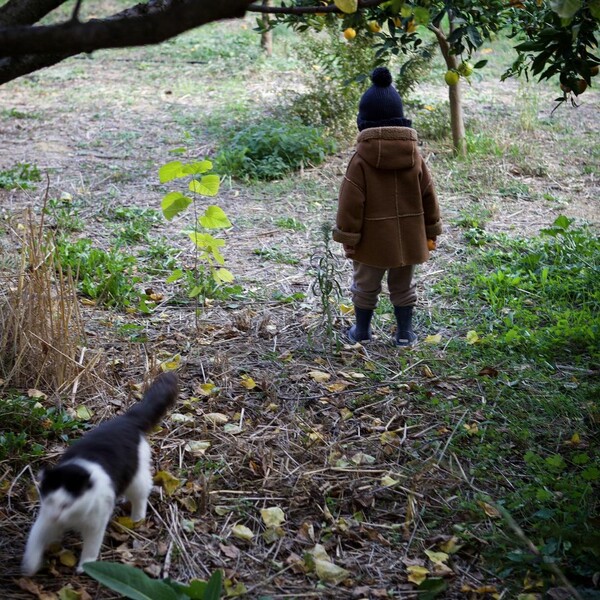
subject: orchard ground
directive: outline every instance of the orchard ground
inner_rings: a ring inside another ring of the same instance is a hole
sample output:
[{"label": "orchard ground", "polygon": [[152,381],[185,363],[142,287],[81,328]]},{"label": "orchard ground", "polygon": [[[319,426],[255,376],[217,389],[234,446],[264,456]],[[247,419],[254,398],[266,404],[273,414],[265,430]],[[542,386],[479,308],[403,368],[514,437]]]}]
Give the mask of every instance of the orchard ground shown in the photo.
[{"label": "orchard ground", "polygon": [[[225,569],[229,593],[268,598],[411,598],[423,579],[433,597],[513,598],[518,593],[539,594],[543,585],[562,589],[561,580],[533,559],[527,569],[498,569],[513,553],[527,552],[527,543],[495,504],[528,477],[510,429],[510,390],[520,397],[544,396],[547,380],[534,374],[543,362],[511,356],[489,365],[499,356],[468,334],[486,337],[478,318],[487,308],[465,287],[454,297],[440,292],[455,269],[497,233],[530,240],[562,214],[597,231],[600,222],[598,89],[590,88],[580,97],[578,109],[565,104],[552,114],[559,87],[498,80],[502,64],[509,65],[505,42],[481,50],[491,63],[463,87],[470,153],[466,160],[453,159],[449,139],[423,139],[422,147],[437,186],[446,229],[431,260],[418,270],[417,348],[403,352],[391,346],[392,316],[384,300],[375,320],[375,341],[364,347],[349,347],[335,340],[353,320],[336,304],[333,335],[324,322],[322,302],[314,292],[315,262],[324,252],[321,226],[334,220],[337,190],[352,150],[349,144],[321,165],[274,182],[244,184],[226,177],[214,202],[224,209],[234,226],[224,233],[226,264],[240,289],[230,297],[206,302],[195,324],[194,307],[168,283],[165,262],[192,263],[191,251],[180,221],[168,223],[160,216],[160,200],[171,187],[158,184],[157,168],[176,157],[171,150],[185,147],[184,160],[208,158],[216,153],[219,128],[264,114],[302,84],[303,63],[295,57],[292,34],[275,37],[275,57],[263,58],[250,21],[212,25],[158,47],[80,56],[0,88],[0,173],[26,162],[42,173],[32,189],[0,189],[2,276],[8,283],[27,206],[40,216],[46,185],[52,205],[45,224],[106,249],[130,226],[130,236],[121,236],[121,251],[136,258],[137,284],[160,300],[151,314],[106,308],[80,300],[89,355],[101,354],[96,376],[60,400],[83,430],[131,403],[148,373],[177,365],[181,383],[180,405],[151,438],[155,468],[175,478],[153,492],[148,520],[134,531],[113,523],[106,536],[100,558],[139,566],[154,577],[205,578],[217,568]],[[6,598],[53,598],[69,584],[83,597],[111,598],[115,595],[76,573],[58,551],[32,583],[19,578],[19,561],[36,506],[33,476],[47,460],[54,461],[65,444],[59,437],[27,438],[23,452],[42,442],[44,449],[30,462],[9,453],[0,464],[0,584]],[[526,415],[557,444],[539,449],[556,456],[564,443],[594,445],[587,424],[597,416],[597,405],[582,405],[577,413]],[[440,60],[410,100],[427,112],[447,99]],[[552,379],[565,393],[597,375],[597,366],[574,364],[554,365]],[[332,564],[349,571],[333,585],[305,555],[322,543]],[[259,510],[279,506],[286,518],[279,531],[268,531]],[[347,296],[351,267],[335,247],[335,276]],[[79,540],[67,537],[62,547],[78,554]],[[255,537],[241,540],[236,524],[248,527]],[[48,408],[58,401],[51,390],[43,390]],[[583,588],[591,588],[593,579],[582,574]]]}]

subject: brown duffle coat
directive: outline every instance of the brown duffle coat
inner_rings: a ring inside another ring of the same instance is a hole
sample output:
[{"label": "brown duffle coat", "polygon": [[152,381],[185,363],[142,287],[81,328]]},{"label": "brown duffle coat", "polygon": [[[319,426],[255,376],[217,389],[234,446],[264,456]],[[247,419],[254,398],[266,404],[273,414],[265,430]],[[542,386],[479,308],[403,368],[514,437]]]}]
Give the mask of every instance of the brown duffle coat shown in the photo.
[{"label": "brown duffle coat", "polygon": [[333,230],[333,240],[354,247],[355,251],[350,257],[357,262],[385,269],[423,263],[430,257],[426,239],[438,236],[442,230],[439,207],[430,173],[418,149],[416,131],[408,127],[382,127],[365,129],[358,135],[356,150],[348,165],[344,180],[340,188],[336,224]]}]

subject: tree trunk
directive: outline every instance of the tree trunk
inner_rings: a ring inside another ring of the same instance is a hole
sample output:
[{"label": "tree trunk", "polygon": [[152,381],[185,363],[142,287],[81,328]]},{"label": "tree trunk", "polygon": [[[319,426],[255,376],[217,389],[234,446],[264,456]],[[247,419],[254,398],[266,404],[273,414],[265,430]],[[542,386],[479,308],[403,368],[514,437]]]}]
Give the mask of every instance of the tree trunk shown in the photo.
[{"label": "tree trunk", "polygon": [[[466,139],[466,135],[461,96],[461,84],[460,80],[454,85],[448,86],[449,90],[450,117],[454,151],[457,156],[466,156],[467,152]],[[429,26],[429,28],[435,33],[437,40],[448,70],[456,70],[458,63],[456,56],[450,53],[450,47],[445,34],[440,27]],[[452,31],[452,18],[450,18],[451,27],[449,31]]]},{"label": "tree trunk", "polygon": [[[456,84],[448,87],[449,94],[450,114],[454,153],[459,156],[466,156],[467,152],[466,136],[461,95],[461,83],[460,80]],[[453,66],[447,68],[456,68],[457,64],[456,58],[453,55]]]},{"label": "tree trunk", "polygon": [[[272,56],[273,46],[273,38],[271,30],[266,30],[261,35],[261,39],[260,43],[263,50],[268,57]],[[268,13],[264,13],[262,17],[263,25],[268,28],[270,22]],[[262,5],[266,7],[271,6],[271,0],[262,0]]]}]

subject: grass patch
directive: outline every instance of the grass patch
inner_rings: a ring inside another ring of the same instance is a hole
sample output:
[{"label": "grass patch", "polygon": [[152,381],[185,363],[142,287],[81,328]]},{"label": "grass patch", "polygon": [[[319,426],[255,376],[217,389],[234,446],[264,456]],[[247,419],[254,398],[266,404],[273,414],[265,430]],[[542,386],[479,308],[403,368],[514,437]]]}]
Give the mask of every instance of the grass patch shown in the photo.
[{"label": "grass patch", "polygon": [[[433,404],[452,432],[446,451],[468,475],[471,486],[462,488],[453,518],[460,521],[456,530],[463,543],[472,543],[474,534],[484,540],[483,554],[502,579],[516,592],[526,576],[539,580],[539,589],[551,587],[557,567],[583,591],[591,584],[591,578],[600,557],[600,535],[595,524],[600,516],[600,451],[598,445],[598,425],[600,421],[600,386],[596,375],[600,357],[600,292],[596,283],[600,266],[600,242],[587,228],[574,228],[566,217],[559,217],[553,225],[532,239],[513,239],[503,236],[487,236],[485,245],[472,251],[470,262],[456,267],[450,282],[437,285],[437,291],[448,299],[461,300],[462,310],[452,319],[457,335],[445,346],[444,361],[436,375],[443,380],[457,378],[457,370],[450,365],[461,365],[460,378],[478,382],[464,387],[459,394],[436,393],[421,399],[429,408]],[[537,551],[533,553],[518,530],[520,527]],[[469,303],[462,302],[466,288],[469,292]]]},{"label": "grass patch", "polygon": [[63,239],[57,243],[57,252],[61,265],[65,268],[70,268],[78,283],[79,291],[85,296],[96,301],[98,305],[117,308],[124,308],[137,304],[140,298],[136,286],[141,280],[135,273],[137,261],[135,257],[125,254],[116,248],[112,248],[107,251],[93,246],[93,242],[88,239],[81,239],[74,242]]},{"label": "grass patch", "polygon": [[335,151],[335,143],[325,138],[320,128],[304,125],[298,122],[288,122],[269,120],[249,125],[236,132],[224,143],[224,147],[215,157],[215,170],[243,180],[271,180],[278,179],[293,171],[306,166],[314,166],[320,164],[327,155]]},{"label": "grass patch", "polygon": [[52,441],[68,442],[72,435],[77,435],[83,427],[82,422],[72,417],[69,413],[54,406],[45,408],[38,399],[26,397],[16,394],[9,393],[0,397],[0,421],[3,425],[0,435],[0,461],[9,460],[13,466],[22,465],[45,454],[45,443]]},{"label": "grass patch", "polygon": [[0,171],[0,189],[5,189],[9,190],[18,189],[31,189],[35,188],[34,183],[41,181],[41,176],[38,168],[34,165],[26,163],[20,163],[9,169]]}]

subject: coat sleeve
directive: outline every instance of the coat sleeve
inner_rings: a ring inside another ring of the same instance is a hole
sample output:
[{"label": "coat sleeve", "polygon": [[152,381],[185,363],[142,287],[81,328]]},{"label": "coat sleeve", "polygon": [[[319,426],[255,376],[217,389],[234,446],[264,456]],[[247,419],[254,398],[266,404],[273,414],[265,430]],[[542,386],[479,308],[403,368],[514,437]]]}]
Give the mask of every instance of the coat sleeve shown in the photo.
[{"label": "coat sleeve", "polygon": [[364,189],[364,177],[361,169],[354,157],[349,164],[343,181],[340,188],[336,221],[332,234],[335,241],[351,246],[355,246],[360,242],[362,229],[365,198]]},{"label": "coat sleeve", "polygon": [[442,233],[442,224],[439,206],[432,178],[424,160],[422,160],[421,192],[427,238],[431,239],[436,237]]}]

